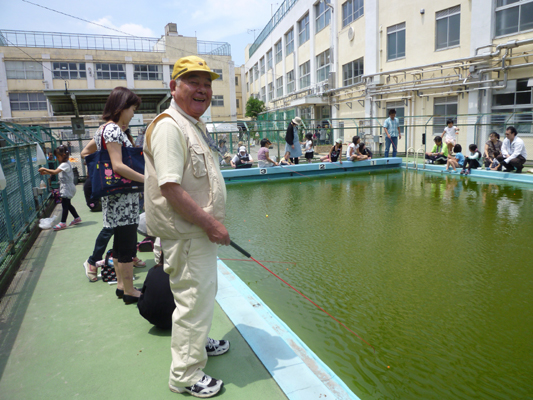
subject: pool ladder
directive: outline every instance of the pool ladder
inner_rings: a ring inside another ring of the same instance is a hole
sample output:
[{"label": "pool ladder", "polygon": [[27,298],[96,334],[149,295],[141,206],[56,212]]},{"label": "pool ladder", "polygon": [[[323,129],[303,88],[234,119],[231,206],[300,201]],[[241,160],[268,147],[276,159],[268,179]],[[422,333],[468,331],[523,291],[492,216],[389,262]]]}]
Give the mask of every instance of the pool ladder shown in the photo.
[{"label": "pool ladder", "polygon": [[[419,153],[422,153],[423,157],[425,153],[423,148],[419,148],[419,149],[415,151],[414,147],[409,147],[406,153],[406,169],[409,169],[409,155],[410,151],[412,151],[414,159],[413,169],[418,169],[418,157]],[[425,164],[424,167],[425,169]]]}]

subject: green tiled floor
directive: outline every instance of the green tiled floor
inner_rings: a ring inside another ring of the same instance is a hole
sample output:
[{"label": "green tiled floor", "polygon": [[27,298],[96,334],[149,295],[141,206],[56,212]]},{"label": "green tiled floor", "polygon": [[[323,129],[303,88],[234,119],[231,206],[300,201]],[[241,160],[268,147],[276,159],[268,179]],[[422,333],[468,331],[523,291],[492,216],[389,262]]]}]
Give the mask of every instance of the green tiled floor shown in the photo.
[{"label": "green tiled floor", "polygon": [[[84,222],[79,225],[60,232],[43,231],[27,256],[9,290],[0,303],[0,398],[4,400],[42,399],[150,399],[191,398],[190,396],[170,393],[167,386],[170,362],[170,333],[153,327],[140,316],[135,305],[126,305],[114,295],[115,287],[101,281],[90,283],[85,276],[82,264],[92,250],[95,239],[102,225],[102,213],[90,213],[84,202],[82,188],[78,185],[78,192],[73,202]],[[219,398],[236,399],[285,399],[286,397],[221,309],[216,305],[211,337],[230,339],[232,347],[229,353],[209,360],[205,373],[224,380],[225,386]],[[148,267],[135,271],[138,278],[136,286],[140,286],[148,270],[154,263],[150,253],[138,254],[148,260]],[[55,210],[56,215],[62,210],[60,205]]]}]

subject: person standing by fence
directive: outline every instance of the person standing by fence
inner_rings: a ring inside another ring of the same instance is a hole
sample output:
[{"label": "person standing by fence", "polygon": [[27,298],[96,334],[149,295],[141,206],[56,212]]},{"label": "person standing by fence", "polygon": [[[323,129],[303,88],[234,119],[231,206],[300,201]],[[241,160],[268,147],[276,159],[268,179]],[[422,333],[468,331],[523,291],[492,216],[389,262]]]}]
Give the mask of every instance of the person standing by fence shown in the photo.
[{"label": "person standing by fence", "polygon": [[396,117],[396,109],[389,109],[389,116],[386,120],[383,126],[386,135],[385,140],[385,151],[384,156],[387,157],[389,156],[389,150],[392,143],[393,146],[393,152],[392,157],[396,157],[397,153],[398,139],[401,139],[401,134],[399,126],[399,121]]}]

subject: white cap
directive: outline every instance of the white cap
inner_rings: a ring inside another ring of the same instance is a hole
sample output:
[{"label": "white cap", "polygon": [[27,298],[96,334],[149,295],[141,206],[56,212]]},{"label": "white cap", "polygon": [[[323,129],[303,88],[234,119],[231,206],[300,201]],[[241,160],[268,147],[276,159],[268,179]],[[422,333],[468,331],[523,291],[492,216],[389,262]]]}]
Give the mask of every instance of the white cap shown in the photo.
[{"label": "white cap", "polygon": [[239,152],[246,152],[246,147],[245,146],[241,146],[239,149]]}]

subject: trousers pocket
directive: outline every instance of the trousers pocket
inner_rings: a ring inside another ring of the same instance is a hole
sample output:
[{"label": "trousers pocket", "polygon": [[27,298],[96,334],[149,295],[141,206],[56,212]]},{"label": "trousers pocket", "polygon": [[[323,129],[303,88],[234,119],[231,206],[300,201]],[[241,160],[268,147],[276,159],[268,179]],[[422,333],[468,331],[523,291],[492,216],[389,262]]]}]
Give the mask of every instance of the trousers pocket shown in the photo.
[{"label": "trousers pocket", "polygon": [[190,149],[191,162],[193,170],[193,175],[198,178],[205,176],[207,174],[205,157],[205,153],[203,149],[200,145],[193,144]]}]

